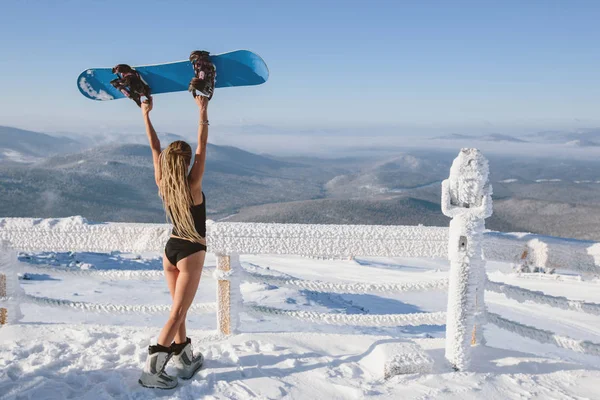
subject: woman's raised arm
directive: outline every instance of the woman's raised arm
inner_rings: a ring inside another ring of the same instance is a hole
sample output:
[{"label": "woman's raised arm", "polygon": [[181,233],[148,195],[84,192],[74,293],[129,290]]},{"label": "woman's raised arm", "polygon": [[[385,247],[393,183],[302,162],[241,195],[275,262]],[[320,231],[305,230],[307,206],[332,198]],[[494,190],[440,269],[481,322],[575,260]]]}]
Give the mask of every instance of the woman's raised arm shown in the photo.
[{"label": "woman's raised arm", "polygon": [[204,174],[206,159],[206,152],[208,137],[208,124],[209,126],[207,110],[209,99],[203,96],[197,96],[194,98],[199,110],[198,143],[192,168],[189,175],[189,181],[191,188],[201,190],[202,184],[202,179]]},{"label": "woman's raised arm", "polygon": [[152,155],[155,175],[155,180],[158,186],[161,178],[160,165],[160,158],[161,148],[160,141],[152,124],[150,119],[149,114],[153,107],[152,97],[142,102],[141,108],[145,124],[146,131],[150,146],[152,151]]}]

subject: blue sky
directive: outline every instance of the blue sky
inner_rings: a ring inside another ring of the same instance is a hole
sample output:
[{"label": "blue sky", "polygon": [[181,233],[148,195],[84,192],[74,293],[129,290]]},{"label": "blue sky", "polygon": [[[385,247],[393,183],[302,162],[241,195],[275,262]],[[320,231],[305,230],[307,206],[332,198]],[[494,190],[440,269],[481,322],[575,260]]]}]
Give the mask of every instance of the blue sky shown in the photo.
[{"label": "blue sky", "polygon": [[[442,132],[517,132],[544,129],[567,129],[600,126],[600,1],[309,1],[14,1],[0,0],[0,124],[51,131],[98,132],[141,128],[138,108],[130,101],[93,102],[78,94],[76,78],[83,69],[126,63],[134,65],[184,60],[192,49],[204,48],[216,53],[248,48],[260,54],[268,63],[272,77],[264,86],[220,89],[210,107],[210,120],[217,125],[263,125],[285,130],[330,128]],[[163,131],[191,130],[196,124],[195,106],[187,92],[156,96],[155,125]]]}]

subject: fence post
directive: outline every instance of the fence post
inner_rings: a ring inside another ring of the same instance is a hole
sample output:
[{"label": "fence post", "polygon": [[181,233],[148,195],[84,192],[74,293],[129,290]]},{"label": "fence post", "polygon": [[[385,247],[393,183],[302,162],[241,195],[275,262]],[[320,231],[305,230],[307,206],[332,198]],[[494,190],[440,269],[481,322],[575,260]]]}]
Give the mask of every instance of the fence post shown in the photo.
[{"label": "fence post", "polygon": [[233,253],[228,255],[217,254],[217,267],[214,276],[217,281],[217,323],[219,332],[226,335],[237,333],[239,329],[239,314],[242,303],[242,297],[240,289],[241,278],[243,271],[240,263],[238,254]]},{"label": "fence post", "polygon": [[[7,297],[6,284],[6,275],[0,273],[0,298],[2,298]],[[4,307],[0,307],[0,325],[3,325],[7,323],[8,310]]]},{"label": "fence post", "polygon": [[[218,331],[223,334],[227,335],[231,335],[231,307],[230,284],[230,280],[220,279],[217,275],[217,321]],[[216,265],[217,273],[221,274],[229,272],[231,269],[231,259],[229,255],[218,254],[217,257],[217,267]]]},{"label": "fence post", "polygon": [[22,290],[19,283],[16,269],[18,262],[16,252],[9,247],[7,242],[0,240],[0,326],[10,323],[18,322],[22,317],[19,301]]},{"label": "fence post", "polygon": [[475,327],[476,321],[481,321],[480,316],[485,316],[484,294],[486,277],[485,266],[482,251],[483,232],[485,228],[485,219],[492,214],[492,188],[488,180],[489,169],[487,161],[478,149],[461,149],[450,170],[450,177],[442,183],[442,192],[441,207],[444,214],[452,219],[450,223],[448,253],[450,264],[445,356],[456,370],[465,370],[470,366],[471,345],[478,342],[483,343],[483,335],[481,326]]}]

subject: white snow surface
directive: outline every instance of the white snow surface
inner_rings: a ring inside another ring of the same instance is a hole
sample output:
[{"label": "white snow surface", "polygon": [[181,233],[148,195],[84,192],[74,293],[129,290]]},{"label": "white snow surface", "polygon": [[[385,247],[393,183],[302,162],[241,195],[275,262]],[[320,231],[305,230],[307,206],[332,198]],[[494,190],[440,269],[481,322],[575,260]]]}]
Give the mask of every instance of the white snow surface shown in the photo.
[{"label": "white snow surface", "polygon": [[[484,232],[483,219],[491,214],[491,187],[486,184],[486,159],[471,164],[485,169],[480,173],[453,166],[449,180],[443,183],[442,209],[453,218],[450,228],[212,223],[207,224],[208,255],[202,281],[188,319],[189,335],[207,360],[205,368],[193,379],[166,393],[143,389],[136,384],[148,344],[153,343],[168,314],[170,295],[161,277],[161,252],[170,232],[167,224],[91,223],[80,217],[57,219],[0,219],[0,240],[4,240],[0,268],[7,272],[9,297],[0,300],[9,305],[9,315],[20,316],[13,306],[20,301],[23,318],[0,329],[0,394],[9,399],[68,398],[207,398],[211,399],[288,398],[404,398],[593,399],[600,374],[599,282],[588,275],[597,273],[600,244],[525,234]],[[215,332],[216,295],[218,279],[230,281],[233,336],[224,338]],[[552,279],[524,279],[519,275],[506,274],[525,249],[531,262],[549,266],[556,262],[571,275],[556,274]],[[449,301],[467,272],[473,276],[460,290],[476,291],[478,306]],[[231,272],[216,270],[216,254],[231,254]],[[450,349],[443,336],[462,330],[460,346]],[[475,323],[479,346],[471,349],[467,340]],[[462,235],[468,239],[467,252],[456,248]],[[462,317],[453,331],[443,323]],[[484,300],[485,270],[491,280]],[[470,372],[453,372],[453,366],[470,367]],[[22,252],[19,261],[7,244]],[[452,171],[460,170],[460,180],[453,179]],[[452,366],[443,355],[453,354]]]},{"label": "white snow surface", "polygon": [[[580,354],[527,339],[488,323],[485,329],[487,345],[473,348],[471,372],[454,372],[444,358],[444,326],[397,327],[360,327],[323,325],[265,314],[242,312],[239,335],[224,338],[217,334],[214,314],[188,315],[188,330],[196,351],[203,351],[207,365],[190,381],[181,381],[174,391],[145,390],[137,384],[148,345],[154,341],[168,314],[141,314],[93,313],[67,308],[51,308],[34,303],[22,305],[23,321],[0,328],[0,394],[1,399],[315,399],[598,399],[597,383],[600,378],[600,357]],[[45,267],[34,271],[20,284],[27,294],[51,298],[95,303],[161,305],[170,303],[166,283],[158,280],[118,280],[64,273],[53,275],[52,268],[77,270],[84,263],[89,271],[159,271],[161,253],[45,253],[21,253],[19,265]],[[245,271],[341,284],[367,281],[381,285],[443,280],[448,278],[449,261],[408,258],[358,257],[353,260],[315,260],[297,256],[243,255],[239,258]],[[446,310],[447,296],[444,290],[376,294],[316,293],[308,290],[253,282],[241,283],[241,294],[245,303],[295,311],[354,316],[397,314],[439,313]],[[500,294],[488,293],[485,298],[491,312],[526,326],[537,326],[549,341],[567,337],[600,343],[599,316],[538,304],[521,304]],[[594,303],[600,303],[600,282],[591,280],[527,279],[510,273],[511,264],[487,262],[490,280],[556,296]],[[206,268],[194,303],[201,304],[215,301],[216,290],[212,273],[217,262],[213,254],[207,254]],[[401,374],[383,380],[384,364],[395,361]],[[401,356],[384,350],[396,346],[416,346]],[[216,276],[234,281],[236,274]]]}]

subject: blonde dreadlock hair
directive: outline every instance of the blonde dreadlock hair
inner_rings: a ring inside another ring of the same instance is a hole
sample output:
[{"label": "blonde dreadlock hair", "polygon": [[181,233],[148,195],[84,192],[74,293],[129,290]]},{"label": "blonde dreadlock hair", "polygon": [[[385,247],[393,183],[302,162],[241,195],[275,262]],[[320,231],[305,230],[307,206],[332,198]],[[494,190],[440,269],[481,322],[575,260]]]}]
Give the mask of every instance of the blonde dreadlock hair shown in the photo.
[{"label": "blonde dreadlock hair", "polygon": [[206,243],[196,230],[190,208],[193,204],[193,200],[189,186],[187,172],[191,159],[192,153],[190,145],[183,141],[174,141],[162,151],[160,155],[160,165],[161,177],[159,185],[159,194],[163,202],[167,217],[176,228],[179,237],[195,242]]}]

